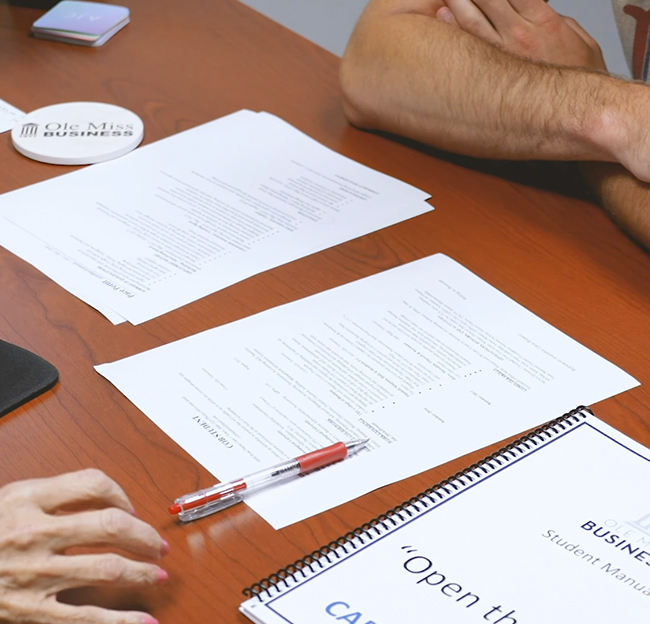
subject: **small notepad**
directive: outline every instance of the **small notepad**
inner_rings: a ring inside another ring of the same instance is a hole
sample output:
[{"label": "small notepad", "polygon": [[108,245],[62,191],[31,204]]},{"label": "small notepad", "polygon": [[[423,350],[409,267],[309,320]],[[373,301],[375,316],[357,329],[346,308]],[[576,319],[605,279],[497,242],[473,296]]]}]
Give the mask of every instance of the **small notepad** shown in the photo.
[{"label": "small notepad", "polygon": [[32,33],[38,38],[95,47],[101,46],[112,36],[129,23],[130,19],[129,9],[125,7],[114,5],[74,0],[63,0],[32,24]]}]

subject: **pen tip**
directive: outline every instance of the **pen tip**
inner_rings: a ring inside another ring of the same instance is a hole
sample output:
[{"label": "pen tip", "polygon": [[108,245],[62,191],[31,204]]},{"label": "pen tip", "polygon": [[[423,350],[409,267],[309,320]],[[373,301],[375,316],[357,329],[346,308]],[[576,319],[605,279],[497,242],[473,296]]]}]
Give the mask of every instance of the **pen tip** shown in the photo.
[{"label": "pen tip", "polygon": [[360,439],[351,441],[346,443],[346,445],[348,452],[348,456],[356,453],[363,449],[369,441],[367,437],[366,439]]},{"label": "pen tip", "polygon": [[173,503],[169,508],[170,515],[171,514],[177,514],[181,512],[182,510],[180,505],[176,503]]}]

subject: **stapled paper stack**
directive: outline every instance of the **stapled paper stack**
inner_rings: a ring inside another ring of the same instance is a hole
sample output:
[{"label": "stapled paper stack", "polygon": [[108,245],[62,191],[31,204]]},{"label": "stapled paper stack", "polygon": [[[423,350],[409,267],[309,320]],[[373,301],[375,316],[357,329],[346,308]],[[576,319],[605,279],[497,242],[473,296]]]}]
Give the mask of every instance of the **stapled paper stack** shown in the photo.
[{"label": "stapled paper stack", "polygon": [[100,46],[130,22],[129,9],[121,6],[91,2],[72,0],[63,0],[32,24],[32,33],[38,38],[94,47]]}]

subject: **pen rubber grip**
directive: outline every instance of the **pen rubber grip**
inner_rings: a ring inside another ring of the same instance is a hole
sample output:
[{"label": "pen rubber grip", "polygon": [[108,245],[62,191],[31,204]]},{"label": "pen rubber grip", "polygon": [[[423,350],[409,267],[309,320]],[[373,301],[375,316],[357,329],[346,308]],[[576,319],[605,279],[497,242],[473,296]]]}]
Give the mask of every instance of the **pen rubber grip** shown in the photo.
[{"label": "pen rubber grip", "polygon": [[338,442],[330,446],[316,451],[314,451],[296,458],[300,465],[302,474],[306,473],[342,460],[346,458],[348,450],[344,442]]}]

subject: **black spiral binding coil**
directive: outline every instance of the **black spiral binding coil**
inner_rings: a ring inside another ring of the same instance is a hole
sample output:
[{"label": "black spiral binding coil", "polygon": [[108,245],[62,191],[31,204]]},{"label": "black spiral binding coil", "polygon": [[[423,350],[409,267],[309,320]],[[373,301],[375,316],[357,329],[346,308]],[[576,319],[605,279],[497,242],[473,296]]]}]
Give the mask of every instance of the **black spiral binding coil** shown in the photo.
[{"label": "black spiral binding coil", "polygon": [[382,535],[408,518],[432,505],[438,504],[447,497],[509,462],[518,458],[533,448],[545,443],[559,433],[580,422],[589,414],[594,414],[589,407],[581,406],[547,423],[509,444],[483,459],[450,477],[436,484],[349,532],[243,590],[244,595],[249,598],[257,597],[262,601],[264,596],[271,597],[275,589],[279,593],[290,586],[290,582],[295,582],[333,562],[331,558],[339,559],[348,554],[348,548],[353,550]]}]

